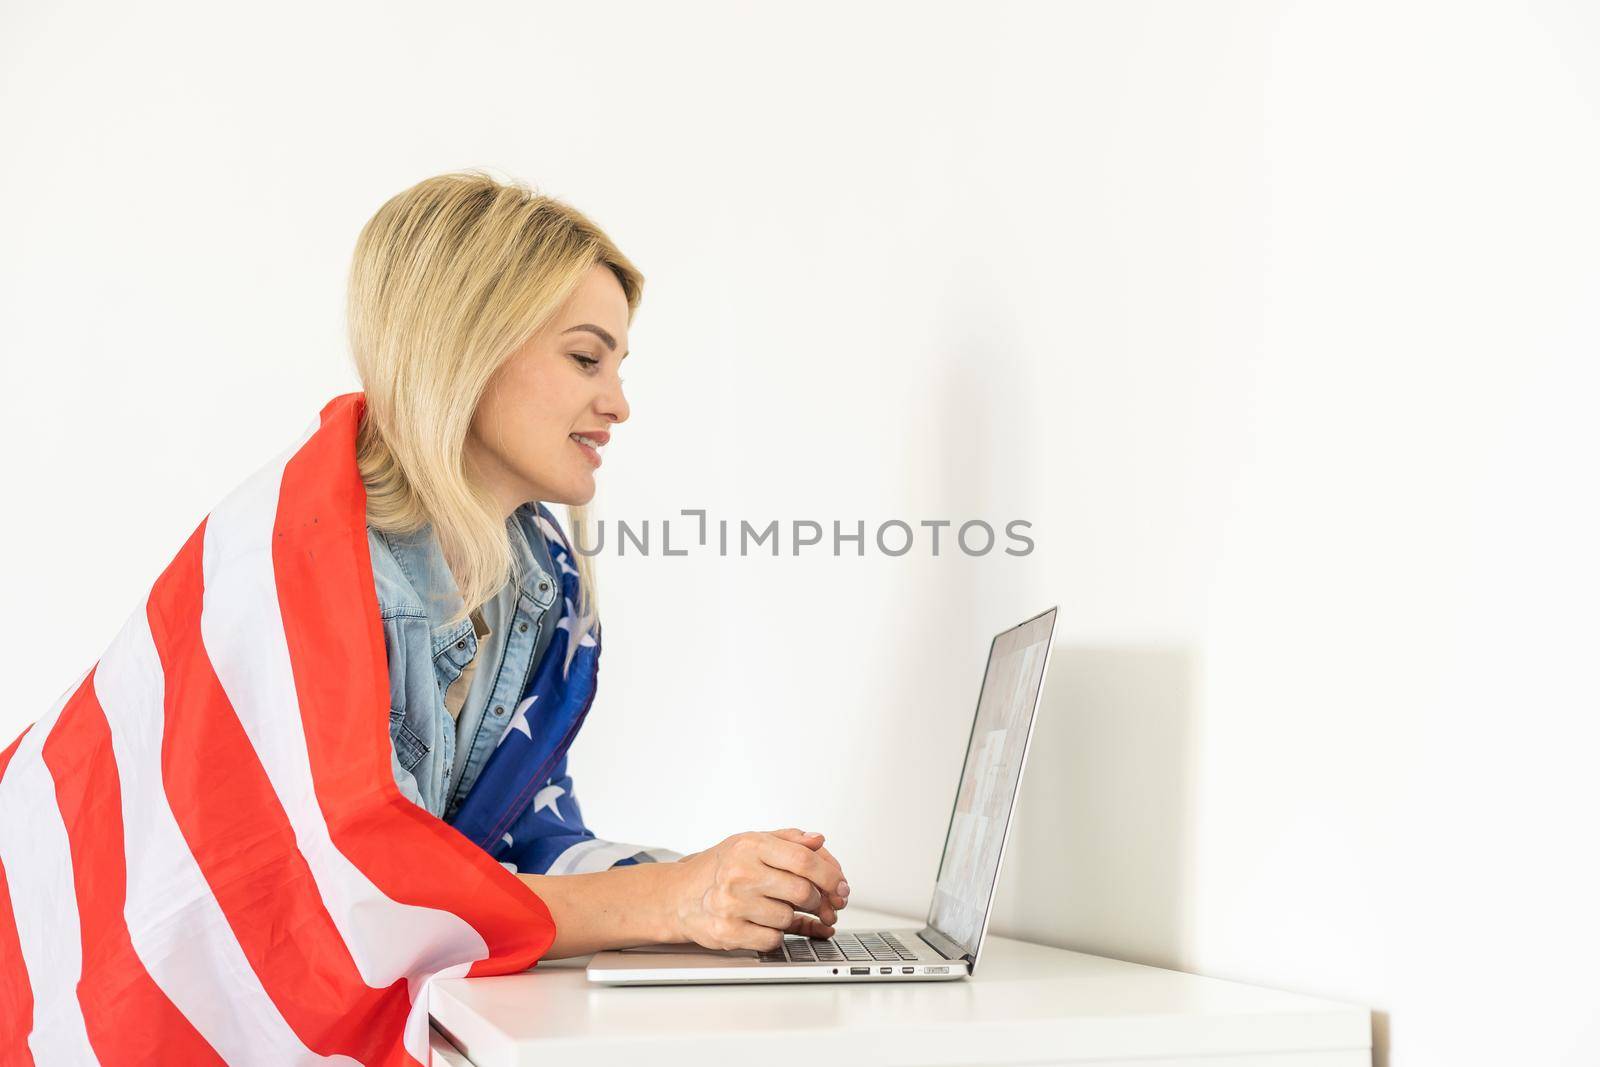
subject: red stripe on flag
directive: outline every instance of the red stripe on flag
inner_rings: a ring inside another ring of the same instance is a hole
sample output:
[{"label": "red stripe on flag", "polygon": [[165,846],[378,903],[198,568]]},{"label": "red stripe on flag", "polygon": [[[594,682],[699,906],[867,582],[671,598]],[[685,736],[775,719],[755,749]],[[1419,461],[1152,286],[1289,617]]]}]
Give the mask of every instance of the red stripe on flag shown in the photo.
[{"label": "red stripe on flag", "polygon": [[27,1044],[27,1038],[32,1029],[33,999],[17,931],[3,864],[0,864],[0,1064],[32,1067],[34,1062]]},{"label": "red stripe on flag", "polygon": [[[0,1063],[12,1067],[33,1067],[34,1062],[27,1042],[33,1023],[33,999],[26,966],[23,958],[4,867],[0,863]],[[0,778],[4,777],[7,766],[30,725],[0,755]]]},{"label": "red stripe on flag", "polygon": [[491,954],[473,965],[470,975],[513,973],[528,969],[552,944],[556,930],[546,905],[529,888],[461,833],[405,798],[393,778],[388,730],[389,686],[386,655],[366,532],[365,492],[355,460],[355,442],[365,396],[356,392],[337,397],[323,408],[321,427],[289,461],[283,474],[273,542],[276,583],[319,803],[336,846],[392,900],[453,912],[477,930]]},{"label": "red stripe on flag", "polygon": [[83,944],[82,969],[77,991],[91,1045],[102,1065],[157,1063],[218,1064],[224,1062],[153,981],[135,951],[125,919],[126,891],[125,845],[120,786],[109,726],[96,696],[91,673],[63,709],[41,752],[54,781],[58,806],[68,835]]},{"label": "red stripe on flag", "polygon": [[215,673],[202,642],[203,547],[206,522],[201,524],[151,590],[147,615],[165,677],[165,726],[162,751],[162,779],[175,817],[194,856],[243,951],[284,1020],[308,1048],[322,1055],[344,1054],[370,1064],[387,1055],[411,1005],[404,979],[380,990],[366,985],[328,912],[273,786]]}]

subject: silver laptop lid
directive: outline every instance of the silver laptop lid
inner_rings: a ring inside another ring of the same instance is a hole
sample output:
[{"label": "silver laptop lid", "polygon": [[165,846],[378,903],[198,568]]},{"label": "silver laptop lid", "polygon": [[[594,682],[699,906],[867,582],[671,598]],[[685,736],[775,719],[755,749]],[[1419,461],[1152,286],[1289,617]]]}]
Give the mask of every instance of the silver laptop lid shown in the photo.
[{"label": "silver laptop lid", "polygon": [[927,920],[927,927],[968,957],[974,970],[986,928],[1045,675],[1057,611],[1055,606],[993,638]]}]

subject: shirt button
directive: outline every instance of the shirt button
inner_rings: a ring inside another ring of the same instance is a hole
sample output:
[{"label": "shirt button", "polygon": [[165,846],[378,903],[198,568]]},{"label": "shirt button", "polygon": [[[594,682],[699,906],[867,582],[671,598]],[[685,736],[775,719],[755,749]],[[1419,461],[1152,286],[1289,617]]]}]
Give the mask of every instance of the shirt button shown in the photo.
[{"label": "shirt button", "polygon": [[528,624],[526,622],[522,622],[519,626],[519,632],[526,632],[528,628]]},{"label": "shirt button", "polygon": [[466,644],[464,640],[462,640],[457,642],[456,649],[460,650],[464,649]]},{"label": "shirt button", "polygon": [[540,581],[537,589],[541,592],[546,592],[549,588],[549,583],[546,581]]},{"label": "shirt button", "polygon": [[504,714],[504,706],[496,706],[494,710],[495,715],[499,716]]}]

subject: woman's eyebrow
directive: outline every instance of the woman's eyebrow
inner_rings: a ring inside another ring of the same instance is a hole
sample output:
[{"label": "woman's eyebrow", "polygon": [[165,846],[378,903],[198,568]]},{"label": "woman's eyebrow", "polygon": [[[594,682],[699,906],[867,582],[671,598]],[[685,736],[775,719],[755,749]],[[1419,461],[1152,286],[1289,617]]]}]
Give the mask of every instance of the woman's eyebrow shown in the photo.
[{"label": "woman's eyebrow", "polygon": [[[562,331],[563,334],[581,330],[590,332],[596,335],[607,345],[609,350],[614,352],[616,348],[616,341],[609,332],[594,324],[585,323],[574,326]],[[623,359],[627,356],[628,352],[624,352]]]}]

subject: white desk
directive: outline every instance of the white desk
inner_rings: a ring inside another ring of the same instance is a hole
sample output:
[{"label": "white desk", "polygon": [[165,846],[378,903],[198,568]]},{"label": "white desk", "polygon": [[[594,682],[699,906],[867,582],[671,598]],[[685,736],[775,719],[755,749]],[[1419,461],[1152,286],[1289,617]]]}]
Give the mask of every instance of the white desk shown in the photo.
[{"label": "white desk", "polygon": [[[843,983],[606,988],[586,981],[587,957],[544,963],[521,975],[440,981],[433,984],[429,1011],[436,1026],[434,1067],[588,1067],[592,1065],[802,1065],[867,1063],[881,1065],[1067,1064],[1087,1067],[1370,1067],[1370,1015],[1366,1008],[1055,949],[990,935],[976,977],[951,982]],[[852,907],[841,916],[843,927],[921,927],[918,921]]]}]

